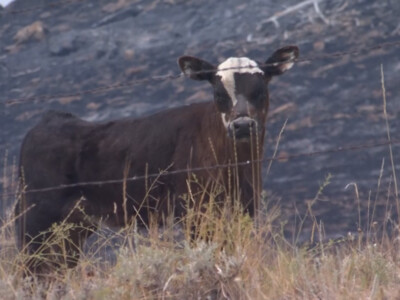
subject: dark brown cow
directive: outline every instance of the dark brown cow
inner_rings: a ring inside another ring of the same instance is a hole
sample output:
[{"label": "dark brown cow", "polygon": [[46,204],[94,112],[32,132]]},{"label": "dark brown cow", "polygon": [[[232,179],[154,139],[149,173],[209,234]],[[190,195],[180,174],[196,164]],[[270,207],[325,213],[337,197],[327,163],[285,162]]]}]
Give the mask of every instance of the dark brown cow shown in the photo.
[{"label": "dark brown cow", "polygon": [[[184,74],[195,80],[205,80],[211,83],[214,93],[214,101],[201,103],[170,109],[140,119],[129,118],[101,123],[86,122],[68,113],[49,111],[42,119],[26,136],[22,145],[20,160],[21,178],[26,190],[16,209],[17,216],[23,212],[23,216],[17,219],[18,242],[30,254],[43,250],[52,224],[63,222],[79,225],[67,232],[69,239],[65,241],[67,254],[79,253],[83,241],[91,233],[89,229],[93,222],[100,219],[113,225],[123,226],[130,218],[137,216],[140,222],[148,223],[150,214],[160,219],[172,212],[176,217],[185,216],[187,204],[182,195],[187,194],[190,185],[192,194],[196,194],[199,186],[210,187],[218,183],[225,187],[218,199],[226,201],[230,189],[235,185],[243,209],[253,216],[258,206],[261,180],[260,163],[241,164],[235,168],[236,176],[228,176],[228,168],[217,168],[194,171],[196,180],[188,185],[191,175],[185,172],[153,178],[127,181],[125,185],[118,179],[157,173],[163,170],[171,171],[212,166],[218,164],[241,163],[254,160],[263,152],[264,128],[269,104],[268,83],[273,76],[282,74],[293,65],[293,61],[298,57],[298,47],[288,46],[277,50],[262,66],[247,58],[229,58],[217,67],[198,58],[187,56],[180,57],[178,63]],[[34,259],[29,267],[34,271],[40,267],[40,263]],[[73,266],[76,262],[76,255],[69,263]],[[100,183],[115,179],[115,183]],[[98,184],[78,184],[96,181]],[[59,187],[56,189],[45,189],[50,187]]]}]

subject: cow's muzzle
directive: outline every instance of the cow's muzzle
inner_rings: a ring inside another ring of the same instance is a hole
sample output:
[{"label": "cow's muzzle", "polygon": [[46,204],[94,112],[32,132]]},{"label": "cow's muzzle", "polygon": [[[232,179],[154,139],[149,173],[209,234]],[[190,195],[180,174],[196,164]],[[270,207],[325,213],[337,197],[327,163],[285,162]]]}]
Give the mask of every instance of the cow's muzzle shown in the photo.
[{"label": "cow's muzzle", "polygon": [[228,129],[228,133],[231,138],[235,137],[236,140],[247,140],[249,139],[251,135],[255,135],[257,128],[257,122],[253,119],[249,117],[245,116],[247,117],[241,117],[237,118],[231,122],[230,123]]}]

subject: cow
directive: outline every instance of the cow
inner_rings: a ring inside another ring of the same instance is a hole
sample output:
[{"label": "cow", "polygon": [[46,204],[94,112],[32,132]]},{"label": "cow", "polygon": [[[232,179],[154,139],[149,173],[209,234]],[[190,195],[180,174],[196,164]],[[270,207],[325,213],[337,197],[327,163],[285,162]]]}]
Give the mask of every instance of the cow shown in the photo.
[{"label": "cow", "polygon": [[[182,73],[193,80],[207,81],[212,85],[214,101],[204,102],[169,109],[141,118],[127,118],[104,122],[87,122],[69,113],[54,111],[47,112],[36,126],[28,132],[23,141],[20,156],[20,176],[24,191],[16,206],[17,239],[20,249],[29,254],[45,251],[54,224],[71,224],[76,226],[66,227],[63,256],[59,248],[51,249],[65,258],[62,262],[71,267],[76,265],[83,242],[93,232],[95,224],[100,220],[112,226],[124,226],[134,218],[141,224],[147,224],[154,219],[160,222],[171,214],[176,218],[184,217],[189,207],[201,210],[202,206],[196,196],[200,192],[203,202],[207,203],[207,193],[202,193],[200,188],[207,189],[216,186],[215,182],[223,186],[216,199],[222,203],[234,198],[239,202],[243,211],[253,217],[259,209],[261,185],[261,156],[263,152],[266,119],[269,106],[268,84],[272,77],[280,75],[292,67],[299,54],[297,46],[286,46],[275,51],[263,64],[245,57],[231,57],[217,66],[196,57],[182,56],[177,60]],[[27,264],[29,269],[36,272],[49,264],[32,256]],[[190,191],[191,201],[187,201],[187,196]],[[237,191],[233,198],[232,191]]]}]

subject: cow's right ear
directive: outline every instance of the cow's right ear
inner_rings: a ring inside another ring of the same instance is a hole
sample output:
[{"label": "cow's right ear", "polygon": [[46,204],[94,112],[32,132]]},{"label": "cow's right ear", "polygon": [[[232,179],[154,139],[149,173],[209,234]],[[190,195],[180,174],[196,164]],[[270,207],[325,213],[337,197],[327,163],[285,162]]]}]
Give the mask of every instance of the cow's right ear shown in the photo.
[{"label": "cow's right ear", "polygon": [[215,76],[216,67],[209,63],[201,59],[195,57],[189,56],[181,56],[178,60],[178,64],[183,73],[188,77],[195,80],[207,80],[212,82]]}]

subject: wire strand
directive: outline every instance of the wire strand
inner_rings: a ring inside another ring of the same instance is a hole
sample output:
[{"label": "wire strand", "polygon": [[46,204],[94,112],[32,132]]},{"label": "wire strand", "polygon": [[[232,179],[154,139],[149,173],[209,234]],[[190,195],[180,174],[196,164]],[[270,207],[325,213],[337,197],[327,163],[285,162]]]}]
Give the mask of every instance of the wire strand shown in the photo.
[{"label": "wire strand", "polygon": [[97,181],[80,182],[49,187],[44,188],[27,190],[17,193],[13,193],[5,194],[6,197],[16,196],[20,194],[27,194],[52,191],[70,188],[88,186],[102,185],[136,181],[152,178],[156,178],[173,175],[195,172],[219,169],[250,165],[255,162],[281,161],[285,161],[303,157],[310,157],[334,153],[352,151],[356,151],[380,147],[390,145],[396,145],[400,144],[400,140],[394,139],[390,141],[386,141],[371,143],[342,146],[325,150],[316,151],[293,154],[285,155],[280,155],[257,160],[234,163],[222,164],[217,164],[210,166],[192,168],[188,168],[169,171],[162,171],[145,175],[129,177],[124,179],[120,179]]},{"label": "wire strand", "polygon": [[[75,97],[90,94],[94,94],[107,92],[113,90],[131,87],[148,83],[154,81],[175,80],[183,77],[183,73],[177,74],[168,74],[155,76],[151,76],[147,78],[131,81],[130,82],[116,83],[87,90],[78,91],[73,93],[66,93],[43,95],[38,95],[30,97],[24,97],[7,100],[3,103],[8,106],[40,100],[48,100],[56,98]],[[400,46],[400,40],[397,41],[387,42],[367,47],[361,47],[361,48],[324,54],[315,56],[311,56],[283,62],[269,63],[260,64],[256,67],[276,66],[282,64],[293,62],[299,63],[304,62],[310,62],[323,59],[337,58],[349,55],[354,55],[379,49],[395,47]],[[204,71],[193,72],[193,74],[204,74],[206,73],[226,71],[235,69],[239,69],[242,67],[230,67],[228,68],[216,69]],[[246,66],[246,68],[252,68],[252,66]]]}]

